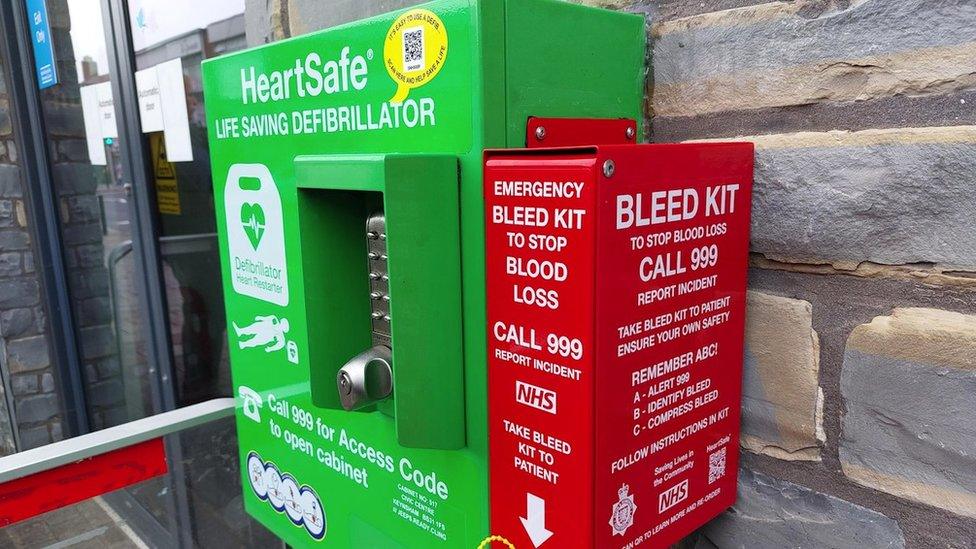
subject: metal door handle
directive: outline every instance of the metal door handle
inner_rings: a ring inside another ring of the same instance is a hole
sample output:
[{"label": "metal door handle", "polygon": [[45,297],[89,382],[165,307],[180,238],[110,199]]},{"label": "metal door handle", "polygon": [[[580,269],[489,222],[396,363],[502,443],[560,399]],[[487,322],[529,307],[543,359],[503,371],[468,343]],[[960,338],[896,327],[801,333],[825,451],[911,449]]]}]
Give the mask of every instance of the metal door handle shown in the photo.
[{"label": "metal door handle", "polygon": [[393,388],[392,371],[392,353],[389,347],[382,345],[377,345],[354,357],[341,368],[337,375],[337,385],[341,404],[345,410],[356,410],[376,403],[388,397],[391,393]]}]

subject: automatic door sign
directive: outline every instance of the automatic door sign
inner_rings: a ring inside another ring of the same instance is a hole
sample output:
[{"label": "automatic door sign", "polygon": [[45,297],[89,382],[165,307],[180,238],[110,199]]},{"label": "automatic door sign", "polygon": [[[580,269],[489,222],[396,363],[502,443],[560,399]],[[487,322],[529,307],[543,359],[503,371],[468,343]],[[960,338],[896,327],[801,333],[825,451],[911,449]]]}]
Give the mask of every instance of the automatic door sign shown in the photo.
[{"label": "automatic door sign", "polygon": [[235,292],[278,305],[288,305],[289,297],[282,210],[279,192],[268,168],[262,164],[235,164],[229,168],[224,196],[225,214],[230,261],[232,286]]},{"label": "automatic door sign", "polygon": [[304,527],[311,537],[316,540],[323,540],[327,527],[327,521],[321,501],[314,490],[306,485],[301,485],[291,473],[281,473],[273,463],[263,461],[256,452],[251,451],[246,462],[248,480],[254,493],[259,499],[268,503],[277,513],[284,513],[295,526]]}]

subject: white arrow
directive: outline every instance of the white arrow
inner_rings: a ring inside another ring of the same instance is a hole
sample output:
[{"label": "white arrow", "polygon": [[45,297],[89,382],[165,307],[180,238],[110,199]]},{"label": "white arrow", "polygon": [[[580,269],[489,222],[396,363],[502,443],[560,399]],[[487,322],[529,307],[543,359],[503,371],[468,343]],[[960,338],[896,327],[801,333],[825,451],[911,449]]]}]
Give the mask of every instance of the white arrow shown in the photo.
[{"label": "white arrow", "polygon": [[526,517],[520,517],[522,524],[534,546],[537,548],[548,540],[554,533],[545,528],[545,500],[531,493],[526,493]]}]

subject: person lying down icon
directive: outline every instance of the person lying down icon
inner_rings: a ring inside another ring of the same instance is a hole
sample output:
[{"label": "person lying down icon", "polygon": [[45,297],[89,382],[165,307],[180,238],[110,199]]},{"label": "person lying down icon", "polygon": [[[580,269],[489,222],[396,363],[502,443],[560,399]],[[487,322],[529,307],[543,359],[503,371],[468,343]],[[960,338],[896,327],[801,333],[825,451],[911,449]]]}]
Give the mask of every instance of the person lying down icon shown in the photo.
[{"label": "person lying down icon", "polygon": [[237,336],[239,348],[243,349],[264,346],[265,352],[272,352],[282,349],[286,344],[286,334],[290,328],[288,320],[284,318],[280,319],[273,315],[266,316],[255,316],[253,324],[242,327],[238,326],[236,322],[232,323]]}]

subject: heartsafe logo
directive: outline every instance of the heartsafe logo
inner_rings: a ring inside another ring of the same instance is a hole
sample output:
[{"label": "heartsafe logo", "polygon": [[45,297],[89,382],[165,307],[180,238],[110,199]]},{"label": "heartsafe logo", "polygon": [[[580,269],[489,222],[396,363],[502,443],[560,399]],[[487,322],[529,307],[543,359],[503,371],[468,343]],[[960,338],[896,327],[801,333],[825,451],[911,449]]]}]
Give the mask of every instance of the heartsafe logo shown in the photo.
[{"label": "heartsafe logo", "polygon": [[254,203],[244,203],[241,207],[240,216],[243,228],[253,248],[257,250],[265,231],[265,216],[264,211],[260,204]]}]

